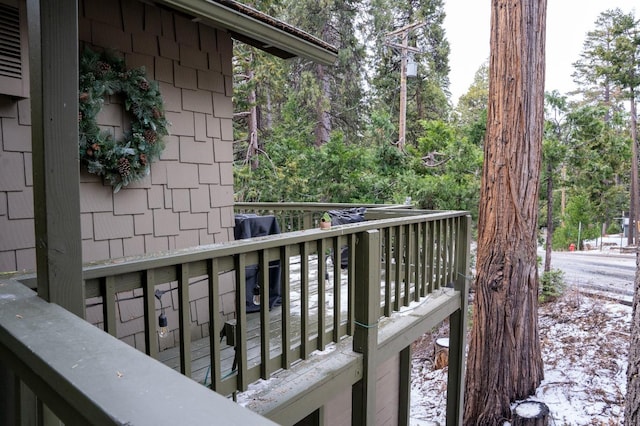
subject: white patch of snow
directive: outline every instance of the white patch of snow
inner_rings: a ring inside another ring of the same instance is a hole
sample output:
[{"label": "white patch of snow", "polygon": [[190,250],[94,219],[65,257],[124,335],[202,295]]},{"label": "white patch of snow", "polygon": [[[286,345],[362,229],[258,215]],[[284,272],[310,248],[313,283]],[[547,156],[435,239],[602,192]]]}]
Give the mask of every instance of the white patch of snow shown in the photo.
[{"label": "white patch of snow", "polygon": [[522,402],[516,406],[514,412],[521,417],[529,419],[534,419],[541,415],[542,409],[541,411],[542,405],[532,402]]},{"label": "white patch of snow", "polygon": [[[545,366],[544,373],[545,377],[533,398],[546,404],[550,411],[550,424],[569,426],[583,426],[599,424],[618,424],[623,419],[628,346],[630,339],[631,308],[609,300],[595,299],[573,292],[568,292],[562,299],[541,306],[539,310],[539,321],[542,355]],[[437,422],[442,425],[446,423],[446,395],[447,369],[433,370],[433,342],[443,334],[434,331],[429,350],[421,351],[414,349],[411,391],[411,420]]]}]

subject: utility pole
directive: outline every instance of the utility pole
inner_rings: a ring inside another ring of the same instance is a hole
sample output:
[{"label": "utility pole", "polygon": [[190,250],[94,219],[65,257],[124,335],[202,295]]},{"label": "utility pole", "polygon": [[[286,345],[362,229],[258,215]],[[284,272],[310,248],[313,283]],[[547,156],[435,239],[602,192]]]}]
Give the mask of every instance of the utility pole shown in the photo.
[{"label": "utility pole", "polygon": [[[396,144],[399,150],[403,151],[405,146],[406,128],[407,81],[407,60],[409,52],[416,53],[420,53],[419,49],[408,45],[410,31],[423,27],[427,23],[421,22],[408,25],[397,30],[391,32],[386,35],[387,39],[386,44],[400,50],[401,56],[400,100],[399,119],[399,138]],[[399,37],[400,43],[393,41]]]}]

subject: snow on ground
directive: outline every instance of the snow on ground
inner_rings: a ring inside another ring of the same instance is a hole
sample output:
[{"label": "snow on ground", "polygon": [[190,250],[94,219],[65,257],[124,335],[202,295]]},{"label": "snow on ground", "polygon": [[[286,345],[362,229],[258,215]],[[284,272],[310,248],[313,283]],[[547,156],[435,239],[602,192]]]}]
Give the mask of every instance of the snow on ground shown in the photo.
[{"label": "snow on ground", "polygon": [[[552,425],[574,426],[591,425],[622,425],[626,379],[627,352],[630,339],[631,308],[612,301],[590,297],[575,290],[570,290],[558,300],[542,305],[539,310],[539,320],[542,354],[545,365],[545,378],[532,398],[549,405]],[[445,424],[446,390],[447,368],[438,370],[434,368],[434,340],[446,334],[447,328],[443,326],[414,343],[413,368],[411,398],[411,426]]]}]

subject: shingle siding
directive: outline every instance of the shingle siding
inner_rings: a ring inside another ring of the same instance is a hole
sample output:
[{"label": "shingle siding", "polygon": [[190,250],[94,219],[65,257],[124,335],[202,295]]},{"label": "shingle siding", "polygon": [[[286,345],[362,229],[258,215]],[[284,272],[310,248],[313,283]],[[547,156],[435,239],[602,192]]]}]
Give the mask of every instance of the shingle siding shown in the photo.
[{"label": "shingle siding", "polygon": [[[129,66],[144,66],[151,77],[160,81],[168,119],[172,124],[162,159],[152,165],[150,177],[121,190],[117,195],[97,177],[81,171],[81,185],[82,239],[95,241],[86,245],[88,261],[116,253],[133,254],[168,246],[167,234],[179,236],[180,246],[188,242],[210,242],[221,233],[220,211],[211,205],[228,206],[233,204],[232,189],[219,185],[221,181],[230,182],[232,177],[221,178],[221,172],[230,172],[228,165],[231,161],[230,139],[224,145],[221,119],[228,119],[232,114],[230,98],[220,97],[224,89],[221,58],[230,59],[232,42],[228,34],[144,3],[88,0],[82,4],[79,22],[81,42],[98,49],[107,48],[121,53]],[[33,243],[31,224],[33,216],[31,156],[30,100],[17,101],[0,95],[0,213],[3,233],[2,270],[16,268],[16,254],[10,251],[21,250],[21,263],[31,269],[36,266],[32,247],[24,247]],[[124,118],[121,103],[109,98],[98,117],[98,122],[116,135],[122,135]],[[228,164],[222,170],[220,162]],[[229,62],[224,68],[231,70]]]},{"label": "shingle siding", "polygon": [[[148,77],[158,81],[170,125],[161,159],[152,164],[149,176],[116,192],[98,177],[81,168],[80,181],[83,261],[89,262],[228,241],[233,238],[232,137],[232,101],[225,84],[231,73],[232,42],[228,33],[206,26],[147,3],[127,0],[86,0],[80,3],[79,29],[80,49],[113,50],[124,59],[128,67],[144,66]],[[0,271],[35,270],[35,250],[31,150],[31,104],[28,99],[18,100],[0,94]],[[118,311],[120,318],[116,333],[124,340],[144,351],[141,292],[118,293]],[[130,120],[124,111],[121,97],[111,96],[98,115],[98,124],[118,138],[124,134]],[[193,323],[191,331],[193,337],[205,337],[208,333],[208,307],[206,285],[191,289]],[[172,346],[178,336],[174,330],[179,320],[174,310],[177,294],[176,289],[163,299],[173,336],[158,344],[162,347]],[[221,301],[224,317],[232,316],[234,309],[233,287],[230,275],[223,279]],[[92,308],[95,324],[102,325],[101,310],[100,306]]]}]

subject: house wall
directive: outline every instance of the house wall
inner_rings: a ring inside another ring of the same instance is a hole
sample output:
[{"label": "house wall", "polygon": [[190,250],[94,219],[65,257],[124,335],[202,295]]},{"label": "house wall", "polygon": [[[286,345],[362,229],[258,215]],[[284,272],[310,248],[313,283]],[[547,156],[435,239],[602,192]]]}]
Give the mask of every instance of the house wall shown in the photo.
[{"label": "house wall", "polygon": [[[376,391],[376,411],[375,424],[378,426],[393,426],[398,425],[399,412],[400,378],[400,355],[396,354],[382,363],[377,368]],[[323,425],[328,426],[347,426],[351,425],[352,419],[352,389],[350,387],[345,389],[324,405],[324,414]]]},{"label": "house wall", "polygon": [[[147,178],[116,193],[97,176],[81,171],[81,213],[83,260],[88,262],[233,240],[232,103],[232,40],[227,33],[191,21],[185,17],[147,4],[132,1],[80,0],[79,38],[81,43],[97,49],[108,48],[122,54],[128,67],[145,66],[148,77],[159,82],[171,133],[165,140],[166,147],[160,160],[154,163]],[[35,270],[35,248],[33,221],[30,101],[0,96],[0,271]],[[107,102],[98,117],[99,124],[121,136],[127,121],[120,104]]]},{"label": "house wall", "polygon": [[376,394],[376,426],[394,426],[398,424],[399,412],[400,378],[400,355],[397,353],[378,366],[377,371]]},{"label": "house wall", "polygon": [[[81,168],[80,196],[83,261],[88,262],[223,242],[233,240],[233,221],[232,120],[232,41],[228,33],[194,22],[179,14],[145,3],[128,0],[79,0],[79,48],[110,49],[123,56],[128,67],[144,66],[149,78],[158,81],[164,102],[170,135],[165,137],[166,147],[159,161],[152,164],[150,173],[143,181],[132,184],[116,193],[98,177]],[[35,255],[30,102],[0,95],[0,272],[35,269]],[[117,296],[124,301],[118,304],[122,325],[118,327],[119,335],[132,341],[142,325],[139,295],[128,293]],[[123,134],[129,121],[117,98],[107,99],[97,119],[99,125],[118,136]],[[207,294],[194,284],[192,318],[197,325],[194,337],[207,333],[203,315],[209,315],[202,298]],[[230,313],[232,297],[223,298],[224,308]],[[168,293],[163,300],[166,307],[171,298]],[[233,291],[232,283],[228,283],[226,290]]]}]

